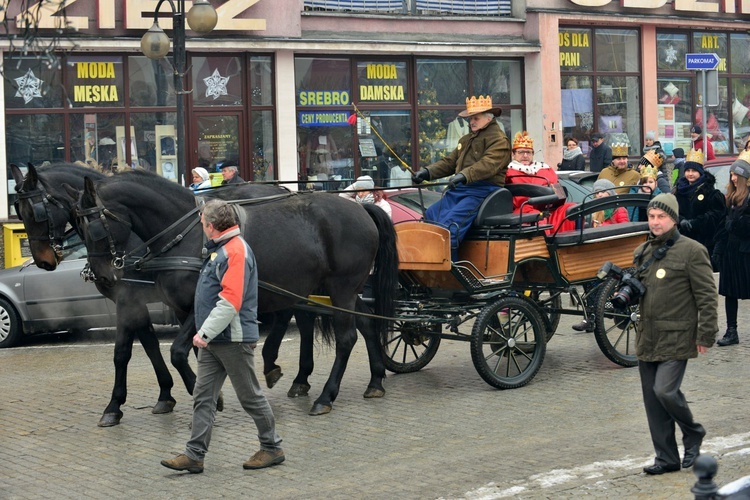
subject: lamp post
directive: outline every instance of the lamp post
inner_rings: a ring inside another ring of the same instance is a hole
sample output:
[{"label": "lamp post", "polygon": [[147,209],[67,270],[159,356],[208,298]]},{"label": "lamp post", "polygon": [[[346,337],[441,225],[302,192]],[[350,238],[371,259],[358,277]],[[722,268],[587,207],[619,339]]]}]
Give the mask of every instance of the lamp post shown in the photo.
[{"label": "lamp post", "polygon": [[[177,178],[180,183],[186,173],[186,157],[185,152],[186,142],[185,101],[184,81],[186,61],[185,12],[185,0],[159,0],[154,13],[154,22],[152,26],[143,36],[141,40],[141,49],[144,55],[151,59],[160,59],[169,53],[170,40],[158,23],[161,8],[164,3],[168,3],[172,10],[173,32],[173,49],[172,62],[177,115],[176,119],[177,137]],[[207,0],[195,0],[187,13],[187,24],[194,31],[200,34],[206,34],[211,32],[217,24],[218,16],[215,10]]]}]

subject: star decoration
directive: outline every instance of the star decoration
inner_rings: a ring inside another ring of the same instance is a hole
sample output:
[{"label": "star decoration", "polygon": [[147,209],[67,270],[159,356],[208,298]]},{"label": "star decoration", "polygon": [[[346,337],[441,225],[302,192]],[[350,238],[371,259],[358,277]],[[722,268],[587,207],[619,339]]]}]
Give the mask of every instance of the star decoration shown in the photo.
[{"label": "star decoration", "polygon": [[677,52],[675,48],[670,44],[668,48],[665,51],[665,61],[670,64],[673,64],[677,59]]},{"label": "star decoration", "polygon": [[18,89],[14,97],[21,97],[24,99],[24,103],[27,104],[36,97],[42,97],[41,90],[42,81],[36,77],[30,68],[25,75],[14,80],[18,86]]},{"label": "star decoration", "polygon": [[229,77],[222,77],[216,68],[211,76],[203,79],[204,82],[207,86],[206,93],[206,97],[213,97],[215,101],[217,99],[223,95],[228,95],[227,88],[227,84],[229,80]]}]

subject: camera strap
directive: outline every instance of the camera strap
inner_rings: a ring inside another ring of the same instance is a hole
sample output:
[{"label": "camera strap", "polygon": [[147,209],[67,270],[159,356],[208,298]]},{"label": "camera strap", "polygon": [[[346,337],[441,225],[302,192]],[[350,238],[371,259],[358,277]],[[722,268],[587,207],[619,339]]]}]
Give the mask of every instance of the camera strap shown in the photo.
[{"label": "camera strap", "polygon": [[[659,247],[654,251],[649,259],[639,267],[637,269],[635,273],[637,275],[645,271],[654,262],[662,259],[666,256],[667,252],[675,243],[680,238],[680,234],[678,231],[673,238],[668,239],[664,246]],[[634,258],[634,263],[640,262],[648,246],[644,246],[643,250]]]}]

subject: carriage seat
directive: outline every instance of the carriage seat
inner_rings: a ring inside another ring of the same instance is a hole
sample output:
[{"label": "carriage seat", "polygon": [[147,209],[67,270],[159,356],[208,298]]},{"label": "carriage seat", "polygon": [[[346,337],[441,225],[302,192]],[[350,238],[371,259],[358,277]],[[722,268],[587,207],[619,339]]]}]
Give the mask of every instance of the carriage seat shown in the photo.
[{"label": "carriage seat", "polygon": [[586,242],[597,241],[641,234],[649,233],[648,222],[624,222],[622,223],[596,227],[591,227],[569,231],[561,232],[548,237],[548,242],[552,243],[560,247],[578,245]]},{"label": "carriage seat", "polygon": [[513,214],[513,195],[509,189],[501,188],[491,193],[480,206],[473,224],[476,227],[508,227],[537,222],[540,218],[539,213]]}]

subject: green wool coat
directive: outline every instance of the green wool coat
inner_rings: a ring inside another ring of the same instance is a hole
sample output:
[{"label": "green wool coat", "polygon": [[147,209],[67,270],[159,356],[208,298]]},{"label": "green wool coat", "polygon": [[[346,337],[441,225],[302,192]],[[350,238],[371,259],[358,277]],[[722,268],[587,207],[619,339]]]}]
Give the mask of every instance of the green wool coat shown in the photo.
[{"label": "green wool coat", "polygon": [[[640,317],[636,337],[636,355],[640,361],[657,362],[671,360],[682,360],[697,357],[697,345],[708,347],[713,346],[718,328],[718,295],[707,250],[703,245],[685,236],[680,236],[663,259],[654,261],[648,268],[637,275],[646,288],[646,293],[640,300]],[[651,239],[637,248],[634,253],[636,257],[643,252],[641,259],[633,264],[638,267],[649,259],[655,249],[661,247],[678,232],[676,226],[669,233]]]},{"label": "green wool coat", "polygon": [[497,122],[493,120],[484,128],[476,132],[465,135],[460,139],[456,148],[448,155],[437,162],[427,167],[430,173],[430,179],[434,180],[461,172],[466,178],[468,183],[484,180],[501,186],[505,185],[505,176],[511,157],[509,140],[500,128]]}]

